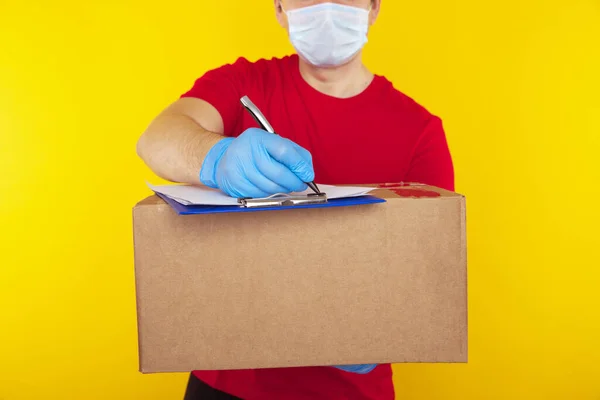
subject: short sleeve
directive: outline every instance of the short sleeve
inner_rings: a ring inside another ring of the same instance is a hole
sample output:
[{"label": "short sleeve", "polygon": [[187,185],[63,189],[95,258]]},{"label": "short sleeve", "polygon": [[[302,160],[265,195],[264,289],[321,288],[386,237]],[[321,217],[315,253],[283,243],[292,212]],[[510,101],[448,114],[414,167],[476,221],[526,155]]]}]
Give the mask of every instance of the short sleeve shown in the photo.
[{"label": "short sleeve", "polygon": [[406,181],[411,182],[417,182],[442,188],[447,190],[454,191],[455,187],[454,169],[451,155],[441,119],[435,116],[431,116],[428,121],[413,151],[408,172],[406,177]]},{"label": "short sleeve", "polygon": [[191,88],[180,96],[181,98],[188,97],[200,98],[214,106],[222,117],[225,136],[235,136],[240,133],[235,131],[238,121],[240,120],[243,109],[240,102],[240,98],[245,95],[246,86],[249,80],[249,76],[252,65],[247,59],[240,57],[232,64],[226,64],[218,68],[208,71],[195,81]]}]

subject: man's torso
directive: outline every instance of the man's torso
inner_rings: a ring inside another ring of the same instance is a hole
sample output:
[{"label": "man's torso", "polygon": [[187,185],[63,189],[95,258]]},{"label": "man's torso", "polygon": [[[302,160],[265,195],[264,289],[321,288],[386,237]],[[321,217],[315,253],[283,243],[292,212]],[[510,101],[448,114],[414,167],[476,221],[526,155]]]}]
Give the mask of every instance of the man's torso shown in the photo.
[{"label": "man's torso", "polygon": [[[383,77],[377,76],[364,92],[352,98],[340,99],[325,95],[310,87],[302,78],[298,69],[298,59],[296,55],[280,59],[262,60],[252,63],[240,58],[236,63],[222,67],[202,78],[183,96],[200,97],[214,105],[224,118],[225,136],[237,136],[249,127],[258,127],[257,123],[239,103],[240,97],[247,95],[263,113],[278,134],[295,142],[310,151],[313,157],[316,182],[326,184],[352,184],[398,182],[407,179],[406,175],[421,134],[431,117],[426,110],[399,92]],[[195,375],[215,388],[248,400],[284,399],[289,400],[392,400],[394,396],[391,366],[385,364],[364,375],[347,372],[331,367],[290,368],[241,371],[194,371]]]}]

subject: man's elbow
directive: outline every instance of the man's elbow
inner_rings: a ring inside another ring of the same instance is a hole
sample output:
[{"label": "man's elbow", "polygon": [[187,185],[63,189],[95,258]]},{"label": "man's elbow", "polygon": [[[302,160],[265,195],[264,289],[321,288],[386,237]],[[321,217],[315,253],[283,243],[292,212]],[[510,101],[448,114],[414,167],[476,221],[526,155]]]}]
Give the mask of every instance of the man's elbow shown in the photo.
[{"label": "man's elbow", "polygon": [[136,152],[137,156],[145,162],[147,163],[147,134],[144,132],[138,139],[136,143]]},{"label": "man's elbow", "polygon": [[150,128],[141,134],[136,143],[136,154],[145,164],[153,169],[157,167],[155,165],[157,160],[158,154],[156,154],[156,150],[160,148],[157,143],[158,137],[155,132],[150,131]]}]

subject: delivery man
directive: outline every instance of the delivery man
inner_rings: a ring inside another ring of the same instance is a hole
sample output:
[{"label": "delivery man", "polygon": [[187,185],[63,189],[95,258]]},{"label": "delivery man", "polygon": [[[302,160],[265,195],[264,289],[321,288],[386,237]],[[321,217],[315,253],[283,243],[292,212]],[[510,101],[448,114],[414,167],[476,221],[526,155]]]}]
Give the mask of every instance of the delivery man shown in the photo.
[{"label": "delivery man", "polygon": [[[441,120],[395,88],[387,79],[372,72],[363,64],[361,56],[369,28],[378,16],[382,0],[343,0],[328,2],[317,0],[274,0],[276,16],[296,51],[294,55],[251,62],[243,58],[209,71],[195,81],[191,88],[153,120],[138,142],[137,153],[157,175],[174,182],[207,185],[235,197],[255,197],[307,189],[306,182],[329,184],[355,184],[412,181],[454,190],[453,165]],[[184,399],[307,400],[392,400],[394,396],[391,365],[367,365],[224,371],[192,371]],[[245,94],[251,99],[274,127],[278,136],[261,130],[239,101]]]}]

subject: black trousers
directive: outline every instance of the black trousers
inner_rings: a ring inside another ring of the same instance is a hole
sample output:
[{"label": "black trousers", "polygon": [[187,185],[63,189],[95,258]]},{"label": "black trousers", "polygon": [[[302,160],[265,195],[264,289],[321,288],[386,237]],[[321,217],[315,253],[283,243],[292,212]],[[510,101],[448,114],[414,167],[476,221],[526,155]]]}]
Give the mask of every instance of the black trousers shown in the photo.
[{"label": "black trousers", "polygon": [[192,373],[191,373],[189,377],[188,383],[185,394],[184,400],[243,400],[237,397],[236,397],[215,389],[200,380]]}]

